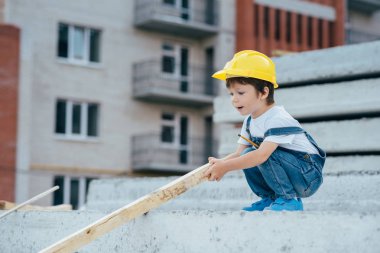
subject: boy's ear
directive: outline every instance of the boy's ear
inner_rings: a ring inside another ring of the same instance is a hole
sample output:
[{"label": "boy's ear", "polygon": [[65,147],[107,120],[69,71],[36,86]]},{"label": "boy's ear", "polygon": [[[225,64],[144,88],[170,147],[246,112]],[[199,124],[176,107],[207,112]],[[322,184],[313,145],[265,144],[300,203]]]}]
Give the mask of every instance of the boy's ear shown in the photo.
[{"label": "boy's ear", "polygon": [[268,97],[269,93],[269,88],[268,87],[264,87],[264,91],[263,89],[264,92],[260,94],[263,96],[260,96],[264,99],[266,99]]}]

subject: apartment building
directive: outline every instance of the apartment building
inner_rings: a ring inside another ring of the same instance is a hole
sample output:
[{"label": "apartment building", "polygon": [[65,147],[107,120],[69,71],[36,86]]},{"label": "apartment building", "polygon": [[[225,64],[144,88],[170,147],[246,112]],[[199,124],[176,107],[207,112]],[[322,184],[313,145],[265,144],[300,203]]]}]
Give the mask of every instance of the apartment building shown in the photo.
[{"label": "apartment building", "polygon": [[72,203],[76,209],[84,203],[89,182],[95,178],[123,175],[143,171],[184,173],[204,163],[215,148],[215,130],[212,123],[212,102],[218,92],[217,83],[210,79],[210,74],[233,54],[234,36],[234,1],[166,0],[56,1],[41,0],[33,1],[1,1],[2,24],[1,31],[8,29],[14,33],[14,43],[19,43],[20,52],[15,51],[9,59],[19,59],[18,66],[14,66],[13,90],[13,117],[4,135],[8,138],[2,147],[14,160],[2,165],[10,178],[15,177],[16,193],[9,187],[1,187],[2,199],[22,201],[54,185],[60,185],[62,189],[40,203],[47,204]]},{"label": "apartment building", "polygon": [[347,10],[346,25],[346,44],[352,44],[373,41],[380,40],[380,1],[376,0],[348,0],[346,6]]},{"label": "apartment building", "polygon": [[345,37],[344,31],[345,15],[345,0],[308,0],[306,1],[294,0],[272,1],[270,0],[243,0],[237,1],[236,12],[236,35],[238,39],[236,42],[236,51],[248,48],[255,48],[259,51],[272,56],[280,55],[284,53],[305,51],[312,50],[334,46],[343,45]]}]

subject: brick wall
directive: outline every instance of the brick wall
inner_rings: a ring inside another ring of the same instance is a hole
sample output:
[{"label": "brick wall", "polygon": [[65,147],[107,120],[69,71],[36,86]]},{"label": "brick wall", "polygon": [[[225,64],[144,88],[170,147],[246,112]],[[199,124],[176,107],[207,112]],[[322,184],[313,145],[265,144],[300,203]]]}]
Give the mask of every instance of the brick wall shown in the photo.
[{"label": "brick wall", "polygon": [[15,195],[16,149],[17,137],[17,121],[18,99],[19,75],[19,62],[20,30],[14,26],[1,24],[0,27],[0,199],[4,199],[10,201],[14,201]]},{"label": "brick wall", "polygon": [[322,18],[317,17],[263,4],[255,0],[236,0],[236,51],[247,49],[252,49],[257,50],[270,56],[277,56],[283,52],[299,52],[331,47],[344,44],[345,34],[344,24],[345,20],[345,0],[307,0],[310,2],[325,6],[329,6],[335,9],[336,16],[335,20],[330,20],[326,17]]}]

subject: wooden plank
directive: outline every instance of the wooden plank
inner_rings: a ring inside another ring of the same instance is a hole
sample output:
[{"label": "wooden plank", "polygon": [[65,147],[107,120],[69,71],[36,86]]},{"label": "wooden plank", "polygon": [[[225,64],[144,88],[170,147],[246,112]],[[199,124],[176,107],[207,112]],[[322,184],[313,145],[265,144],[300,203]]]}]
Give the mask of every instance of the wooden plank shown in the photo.
[{"label": "wooden plank", "polygon": [[207,178],[202,174],[209,168],[209,164],[205,164],[168,184],[160,188],[113,212],[98,220],[86,227],[72,234],[52,245],[40,251],[40,253],[63,252],[72,252],[81,247],[89,243],[99,237],[135,218],[142,215],[147,212],[180,195],[195,186],[207,180]]},{"label": "wooden plank", "polygon": [[[32,210],[49,211],[68,211],[72,210],[72,206],[68,204],[60,204],[62,205],[48,206],[28,205],[22,206],[24,207],[19,208],[19,210],[28,211]],[[9,202],[4,200],[0,200],[0,210],[9,210],[13,208],[18,204],[11,202]]]},{"label": "wooden plank", "polygon": [[48,190],[39,194],[32,198],[14,207],[8,211],[0,215],[0,219],[19,209],[22,207],[35,201],[59,189],[59,186],[54,186]]}]

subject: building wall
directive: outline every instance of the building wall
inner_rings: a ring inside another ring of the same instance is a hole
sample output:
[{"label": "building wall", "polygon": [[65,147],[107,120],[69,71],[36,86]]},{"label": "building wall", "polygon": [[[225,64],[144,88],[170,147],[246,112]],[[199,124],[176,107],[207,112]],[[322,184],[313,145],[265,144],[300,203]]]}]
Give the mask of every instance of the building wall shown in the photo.
[{"label": "building wall", "polygon": [[1,127],[0,136],[0,199],[4,199],[9,201],[13,201],[15,197],[15,182],[17,142],[17,118],[18,102],[19,80],[19,62],[20,30],[15,26],[0,24],[0,109],[0,123]]},{"label": "building wall", "polygon": [[366,13],[353,9],[348,9],[348,18],[346,28],[347,28],[346,43],[350,44],[378,40],[380,40],[380,10],[372,13]]},{"label": "building wall", "polygon": [[[18,186],[21,200],[52,186],[52,176],[57,175],[87,175],[95,177],[131,171],[132,136],[149,133],[159,133],[161,125],[161,112],[170,112],[187,115],[189,119],[189,138],[205,138],[204,120],[206,116],[212,116],[212,105],[200,109],[177,105],[148,103],[135,100],[132,96],[133,73],[133,63],[155,58],[159,59],[162,54],[162,43],[166,41],[187,45],[190,49],[190,64],[203,66],[205,57],[205,47],[215,46],[215,66],[220,68],[233,52],[234,44],[234,0],[220,1],[220,28],[220,35],[203,39],[194,39],[138,29],[134,25],[134,1],[113,0],[105,2],[81,1],[58,1],[38,0],[33,2],[17,0],[7,2],[7,22],[19,26],[22,32],[24,59],[22,63],[21,84],[24,104],[19,114],[26,117],[22,119],[27,127],[20,126],[23,146],[23,150],[19,156],[19,162],[28,178],[20,178]],[[58,98],[95,102],[100,104],[99,121],[99,137],[95,140],[72,140],[61,138],[54,133],[55,123],[55,103]],[[57,59],[58,22],[99,29],[102,31],[100,65],[96,66],[76,65]],[[51,203],[48,197],[43,203]]]},{"label": "building wall", "polygon": [[237,32],[236,51],[247,49],[254,49],[269,55],[279,55],[282,51],[289,52],[295,52],[311,50],[340,45],[344,43],[345,0],[329,1],[324,0],[312,1],[288,0],[284,1],[253,0],[244,0],[242,1],[236,0],[236,30]]}]

